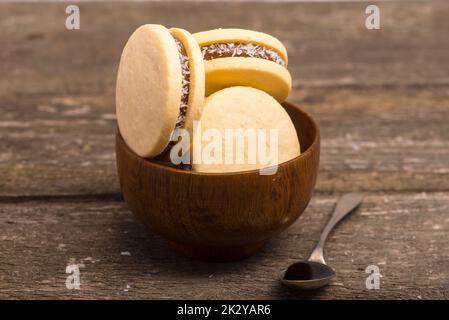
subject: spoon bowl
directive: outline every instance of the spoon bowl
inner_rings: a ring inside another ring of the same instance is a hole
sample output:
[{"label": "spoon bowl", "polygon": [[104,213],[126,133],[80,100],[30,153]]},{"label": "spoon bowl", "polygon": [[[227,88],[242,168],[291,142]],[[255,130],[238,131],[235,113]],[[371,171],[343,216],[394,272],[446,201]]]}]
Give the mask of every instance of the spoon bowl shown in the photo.
[{"label": "spoon bowl", "polygon": [[292,264],[285,270],[280,273],[280,279],[282,283],[289,287],[294,288],[298,288],[304,290],[311,290],[320,288],[328,284],[335,275],[335,271],[330,267],[325,264],[319,262],[311,261],[307,261],[303,260]]}]

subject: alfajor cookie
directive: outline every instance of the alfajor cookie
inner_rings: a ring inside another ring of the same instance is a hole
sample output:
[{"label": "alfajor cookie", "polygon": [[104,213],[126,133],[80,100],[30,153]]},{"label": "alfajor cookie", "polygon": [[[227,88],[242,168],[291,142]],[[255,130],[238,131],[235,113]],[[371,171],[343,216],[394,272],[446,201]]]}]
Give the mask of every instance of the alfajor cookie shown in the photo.
[{"label": "alfajor cookie", "polygon": [[212,173],[225,172],[236,172],[271,167],[294,158],[300,154],[300,146],[296,130],[289,116],[282,106],[271,96],[265,92],[251,87],[229,87],[216,92],[206,98],[200,120],[195,127],[193,143],[193,171]]},{"label": "alfajor cookie", "polygon": [[284,101],[290,93],[292,82],[291,75],[287,69],[288,59],[286,48],[279,40],[265,33],[241,29],[216,29],[192,34],[200,46],[205,61],[206,79],[206,96],[224,88],[232,86],[251,86],[267,92],[280,102]]},{"label": "alfajor cookie", "polygon": [[185,128],[191,135],[193,121],[199,118],[204,99],[205,86],[204,71],[204,66],[201,52],[197,43],[191,34],[185,30],[176,28],[168,29],[160,25],[147,24],[140,27],[131,35],[122,52],[116,83],[116,111],[119,130],[126,144],[137,154],[142,157],[154,157],[167,152],[171,146],[170,139],[175,128]]}]

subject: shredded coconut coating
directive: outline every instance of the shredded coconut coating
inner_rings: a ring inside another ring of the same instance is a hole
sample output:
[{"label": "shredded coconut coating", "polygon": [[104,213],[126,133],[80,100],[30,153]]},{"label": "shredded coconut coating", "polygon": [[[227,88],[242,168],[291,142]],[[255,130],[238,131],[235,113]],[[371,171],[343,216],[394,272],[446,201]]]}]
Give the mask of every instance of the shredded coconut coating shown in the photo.
[{"label": "shredded coconut coating", "polygon": [[180,108],[178,117],[176,123],[175,128],[180,128],[184,125],[185,117],[187,112],[189,95],[190,77],[189,59],[181,42],[175,39],[178,50],[182,73],[182,92]]},{"label": "shredded coconut coating", "polygon": [[[188,107],[190,83],[189,57],[188,57],[184,47],[181,42],[175,39],[179,55],[181,65],[182,79],[182,92],[180,105],[179,112],[174,129],[181,128],[184,126],[185,119]],[[188,170],[191,169],[191,165],[183,164],[175,165],[171,163],[170,156],[170,152],[172,148],[176,143],[175,141],[170,141],[163,151],[153,159],[167,165],[180,169]]]},{"label": "shredded coconut coating", "polygon": [[212,44],[201,47],[202,52],[204,60],[211,60],[216,58],[231,57],[249,57],[260,58],[272,61],[281,65],[285,67],[286,63],[275,50],[260,45],[249,43],[215,43],[217,44]]}]

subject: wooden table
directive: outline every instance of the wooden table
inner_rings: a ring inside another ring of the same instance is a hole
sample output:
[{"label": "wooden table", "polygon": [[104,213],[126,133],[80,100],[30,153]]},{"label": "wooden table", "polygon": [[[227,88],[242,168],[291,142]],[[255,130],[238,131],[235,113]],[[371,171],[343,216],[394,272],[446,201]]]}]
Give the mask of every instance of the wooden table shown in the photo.
[{"label": "wooden table", "polygon": [[[409,298],[414,299],[449,298],[449,3],[444,1],[414,2],[381,2],[381,30],[367,30],[364,23],[366,3],[228,4],[206,3],[81,3],[81,30],[65,30],[65,4],[0,4],[0,298],[312,298],[316,299],[377,298]],[[322,128],[322,158],[315,195],[307,209],[295,224],[268,244],[263,252],[242,262],[225,264],[211,264],[193,261],[175,255],[165,241],[136,222],[121,197],[115,169],[114,138],[116,123],[114,112],[114,83],[121,49],[132,30],[143,23],[159,23],[169,26],[179,26],[194,31],[217,27],[243,27],[269,32],[283,40],[288,48],[294,87],[290,100],[299,104],[316,118]],[[337,270],[338,275],[328,288],[314,293],[295,293],[281,286],[276,279],[277,272],[296,259],[307,257],[339,197],[347,191],[364,191],[368,195],[360,210],[343,223],[330,238],[326,250],[327,261]],[[67,264],[81,265],[81,290],[68,290],[65,285]],[[368,290],[365,285],[368,265],[378,265],[382,276],[379,290]]]}]

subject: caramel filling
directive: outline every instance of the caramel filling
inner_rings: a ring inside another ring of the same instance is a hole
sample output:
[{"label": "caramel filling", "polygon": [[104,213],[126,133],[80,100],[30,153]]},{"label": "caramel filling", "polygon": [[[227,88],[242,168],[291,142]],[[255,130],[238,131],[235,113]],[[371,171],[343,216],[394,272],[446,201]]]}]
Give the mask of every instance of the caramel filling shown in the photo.
[{"label": "caramel filling", "polygon": [[[186,116],[188,107],[189,96],[190,88],[190,73],[189,58],[185,49],[184,45],[179,40],[175,39],[179,55],[180,62],[181,66],[182,80],[182,89],[181,100],[179,108],[179,112],[174,129],[181,128],[184,126]],[[174,141],[170,141],[163,151],[159,155],[155,157],[155,161],[156,160],[163,162],[166,164],[167,162],[171,163],[170,158],[170,151],[173,146],[178,142]],[[189,169],[189,166],[181,164],[174,167],[185,169]]]},{"label": "caramel filling", "polygon": [[175,39],[176,44],[178,49],[179,57],[181,65],[182,79],[182,92],[179,113],[176,123],[175,128],[180,128],[184,125],[185,117],[187,112],[188,106],[189,95],[190,77],[189,58],[183,45],[181,42]]},{"label": "caramel filling", "polygon": [[216,58],[233,57],[249,57],[265,59],[277,63],[282,66],[286,66],[285,60],[273,49],[256,44],[248,43],[216,43],[200,47],[202,52],[204,60],[211,60]]}]

